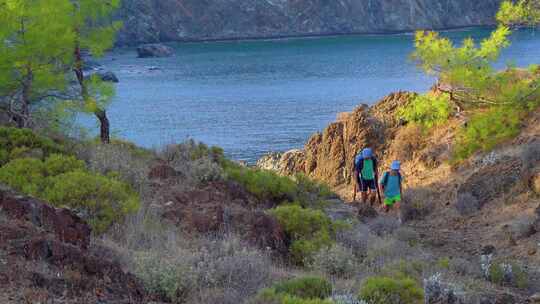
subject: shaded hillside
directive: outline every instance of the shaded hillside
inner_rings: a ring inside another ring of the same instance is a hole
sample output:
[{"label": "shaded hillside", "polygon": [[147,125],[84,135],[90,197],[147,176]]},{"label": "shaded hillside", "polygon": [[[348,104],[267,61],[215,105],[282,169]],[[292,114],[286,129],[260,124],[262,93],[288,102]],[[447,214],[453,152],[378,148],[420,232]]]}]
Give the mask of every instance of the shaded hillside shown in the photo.
[{"label": "shaded hillside", "polygon": [[465,0],[448,1],[438,0],[365,1],[353,0],[336,1],[316,0],[303,1],[281,0],[228,0],[224,1],[206,0],[133,0],[125,1],[119,14],[124,22],[124,27],[119,36],[119,45],[164,41],[258,38],[311,35],[364,33],[386,33],[408,31],[419,29],[442,29],[492,24],[494,16],[499,6],[500,0],[471,1]]}]

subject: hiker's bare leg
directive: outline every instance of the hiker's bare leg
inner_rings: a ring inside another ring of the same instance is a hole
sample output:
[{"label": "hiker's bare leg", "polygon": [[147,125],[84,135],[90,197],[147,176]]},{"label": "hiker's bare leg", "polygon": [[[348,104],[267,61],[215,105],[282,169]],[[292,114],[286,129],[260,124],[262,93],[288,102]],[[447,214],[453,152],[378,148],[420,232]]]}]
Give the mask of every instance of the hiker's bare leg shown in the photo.
[{"label": "hiker's bare leg", "polygon": [[375,203],[376,199],[376,192],[372,190],[370,190],[369,194],[369,198],[370,204],[372,207]]},{"label": "hiker's bare leg", "polygon": [[366,203],[367,197],[367,193],[363,191],[362,190],[360,197],[361,195],[361,203],[364,204]]}]

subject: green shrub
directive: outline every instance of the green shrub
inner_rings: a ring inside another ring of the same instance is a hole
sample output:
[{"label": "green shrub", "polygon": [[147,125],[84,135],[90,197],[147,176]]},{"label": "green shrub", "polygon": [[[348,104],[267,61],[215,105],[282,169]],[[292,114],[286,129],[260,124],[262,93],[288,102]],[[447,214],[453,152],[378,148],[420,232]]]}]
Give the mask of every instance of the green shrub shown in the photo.
[{"label": "green shrub", "polygon": [[276,290],[272,288],[268,288],[261,291],[258,296],[254,300],[249,303],[252,304],[333,304],[332,300],[325,300],[316,298],[314,299],[306,299],[302,298],[292,295],[284,293],[280,293],[276,292]]},{"label": "green shrub", "polygon": [[507,284],[507,285],[523,289],[527,288],[529,284],[529,279],[527,273],[520,266],[515,263],[493,263],[489,268],[488,275],[489,281],[499,285]]},{"label": "green shrub", "polygon": [[60,145],[49,139],[35,134],[29,129],[10,128],[6,127],[0,127],[0,145],[1,149],[0,154],[0,166],[5,164],[10,160],[26,156],[33,153],[40,157],[44,157],[54,153],[61,153],[65,149]]},{"label": "green shrub", "polygon": [[48,185],[43,194],[43,198],[52,204],[59,207],[66,207],[78,210],[87,215],[89,223],[97,233],[102,233],[114,222],[119,220],[127,214],[137,211],[139,207],[139,202],[138,195],[126,184],[114,179],[104,176],[91,173],[87,171],[78,170],[51,177],[47,183]]},{"label": "green shrub", "polygon": [[332,294],[332,285],[325,279],[317,277],[304,277],[290,280],[275,284],[270,288],[265,289],[261,291],[253,303],[260,304],[272,303],[281,304],[332,304],[331,300],[324,300]]},{"label": "green shrub", "polygon": [[370,304],[422,304],[424,300],[424,295],[423,290],[416,281],[408,277],[398,278],[375,276],[367,279],[362,286],[359,295],[359,299],[367,302]]},{"label": "green shrub", "polygon": [[273,287],[277,293],[284,293],[288,294],[305,299],[324,299],[330,296],[332,292],[332,287],[331,283],[327,280],[323,278],[317,277],[304,277],[290,280],[275,284]]},{"label": "green shrub", "polygon": [[472,116],[467,124],[458,132],[457,139],[454,150],[454,158],[458,161],[466,159],[477,151],[490,151],[497,145],[504,141],[512,138],[518,135],[520,131],[522,114],[516,108],[504,107],[496,107],[486,111],[480,112]]},{"label": "green shrub", "polygon": [[400,259],[400,260],[396,262],[390,263],[384,266],[381,272],[382,275],[389,277],[396,278],[394,277],[403,278],[414,278],[421,279],[425,268],[426,268],[425,262],[416,260],[413,261]]},{"label": "green shrub", "polygon": [[55,206],[72,208],[80,211],[89,222],[97,234],[104,231],[115,221],[127,214],[136,211],[139,206],[138,196],[128,185],[113,178],[89,172],[84,163],[72,156],[53,154],[43,161],[38,159],[30,158],[15,159],[0,168],[0,181],[21,192],[47,201]]},{"label": "green shrub", "polygon": [[322,248],[329,247],[335,243],[334,239],[336,231],[343,228],[339,222],[333,222],[323,211],[307,208],[303,208],[297,204],[281,205],[269,211],[274,215],[289,237],[293,241],[289,249],[292,261],[301,266]]},{"label": "green shrub", "polygon": [[446,257],[442,257],[444,258],[440,258],[437,262],[437,264],[440,268],[445,269],[450,269],[450,258]]},{"label": "green shrub", "polygon": [[408,121],[417,123],[427,128],[430,128],[434,126],[439,125],[447,121],[449,117],[452,113],[452,109],[450,103],[450,97],[446,94],[441,94],[437,95],[432,93],[418,96],[407,105],[398,111],[398,115],[402,118]]},{"label": "green shrub", "polygon": [[281,176],[271,171],[247,168],[235,164],[229,163],[224,167],[227,177],[237,182],[245,187],[250,192],[262,200],[270,200],[275,202],[288,201],[294,200],[297,190],[295,182],[290,177]]}]

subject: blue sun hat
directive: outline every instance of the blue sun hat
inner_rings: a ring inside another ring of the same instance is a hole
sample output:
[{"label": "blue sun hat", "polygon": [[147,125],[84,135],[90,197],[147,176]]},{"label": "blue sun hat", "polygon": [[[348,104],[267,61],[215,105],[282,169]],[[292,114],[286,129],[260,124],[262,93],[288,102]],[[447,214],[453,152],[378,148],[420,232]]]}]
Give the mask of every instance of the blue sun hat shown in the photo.
[{"label": "blue sun hat", "polygon": [[401,165],[400,162],[401,161],[396,160],[392,162],[391,167],[392,170],[400,170]]},{"label": "blue sun hat", "polygon": [[362,157],[365,158],[371,158],[373,156],[373,152],[371,148],[366,148],[362,150]]}]

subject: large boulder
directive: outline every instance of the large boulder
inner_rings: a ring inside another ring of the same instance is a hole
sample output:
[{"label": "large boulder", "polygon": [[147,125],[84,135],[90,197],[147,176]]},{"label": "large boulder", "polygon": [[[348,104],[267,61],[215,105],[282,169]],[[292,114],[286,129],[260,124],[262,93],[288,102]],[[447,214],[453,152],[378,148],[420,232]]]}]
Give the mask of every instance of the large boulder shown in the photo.
[{"label": "large boulder", "polygon": [[119,81],[119,80],[115,74],[113,72],[109,71],[100,71],[96,73],[100,78],[102,81],[109,82],[118,83]]},{"label": "large boulder", "polygon": [[137,49],[138,57],[140,58],[161,57],[168,57],[172,56],[174,51],[172,48],[162,44],[146,44],[139,46]]}]

